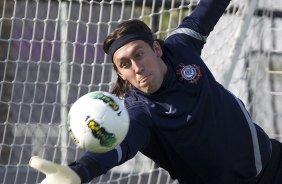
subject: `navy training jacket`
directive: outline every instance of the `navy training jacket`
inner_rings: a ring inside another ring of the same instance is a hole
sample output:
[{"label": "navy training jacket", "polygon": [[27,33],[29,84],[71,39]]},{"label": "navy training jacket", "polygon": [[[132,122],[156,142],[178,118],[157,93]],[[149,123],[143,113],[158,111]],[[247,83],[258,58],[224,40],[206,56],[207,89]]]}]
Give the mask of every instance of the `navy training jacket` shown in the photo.
[{"label": "navy training jacket", "polygon": [[146,94],[136,89],[130,90],[125,97],[125,104],[130,115],[130,127],[126,138],[115,150],[102,154],[86,152],[80,160],[70,165],[80,176],[84,183],[106,172],[113,167],[121,164],[134,157],[139,151],[153,160],[161,167],[167,170],[172,178],[176,179],[181,183],[206,184],[238,184],[253,183],[257,175],[263,170],[270,158],[271,152],[271,146],[269,138],[260,127],[253,122],[243,104],[240,100],[218,83],[200,57],[206,39],[229,4],[229,0],[201,0],[192,14],[184,19],[181,23],[163,43],[163,60],[168,65],[168,70],[161,88],[153,94]]}]

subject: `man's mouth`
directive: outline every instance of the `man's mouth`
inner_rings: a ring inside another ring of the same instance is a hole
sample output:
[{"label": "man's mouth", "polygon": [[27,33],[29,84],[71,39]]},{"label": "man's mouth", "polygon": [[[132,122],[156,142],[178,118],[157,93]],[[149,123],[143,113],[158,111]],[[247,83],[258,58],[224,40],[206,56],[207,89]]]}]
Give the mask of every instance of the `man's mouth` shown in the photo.
[{"label": "man's mouth", "polygon": [[139,83],[146,83],[148,78],[150,75],[150,74],[147,75],[142,77],[139,81]]}]

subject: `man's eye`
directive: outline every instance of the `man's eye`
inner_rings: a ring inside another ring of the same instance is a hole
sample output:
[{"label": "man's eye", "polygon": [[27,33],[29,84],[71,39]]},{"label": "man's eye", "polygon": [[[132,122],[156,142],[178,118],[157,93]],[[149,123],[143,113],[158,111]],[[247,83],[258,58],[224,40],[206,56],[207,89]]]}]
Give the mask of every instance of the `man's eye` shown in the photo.
[{"label": "man's eye", "polygon": [[122,62],[120,65],[121,68],[129,68],[130,67],[130,63],[128,62]]},{"label": "man's eye", "polygon": [[135,54],[134,57],[135,59],[139,59],[143,57],[141,56],[144,55],[140,52],[139,52]]}]

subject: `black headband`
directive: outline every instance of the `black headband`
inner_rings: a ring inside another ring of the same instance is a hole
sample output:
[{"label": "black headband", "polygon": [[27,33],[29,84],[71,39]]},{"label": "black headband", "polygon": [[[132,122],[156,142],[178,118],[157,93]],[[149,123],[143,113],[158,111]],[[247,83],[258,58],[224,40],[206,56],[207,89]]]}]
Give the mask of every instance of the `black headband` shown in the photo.
[{"label": "black headband", "polygon": [[152,35],[151,35],[147,33],[132,33],[134,34],[129,34],[121,37],[115,40],[110,46],[108,53],[111,57],[112,59],[113,57],[113,56],[117,49],[118,49],[124,45],[132,41],[139,40],[152,40]]}]

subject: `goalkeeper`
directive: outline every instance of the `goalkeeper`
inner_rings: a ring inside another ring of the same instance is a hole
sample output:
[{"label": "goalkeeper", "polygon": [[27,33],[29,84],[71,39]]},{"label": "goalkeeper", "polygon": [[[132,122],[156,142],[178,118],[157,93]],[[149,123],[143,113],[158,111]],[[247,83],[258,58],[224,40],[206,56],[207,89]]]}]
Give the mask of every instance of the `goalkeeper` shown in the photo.
[{"label": "goalkeeper", "polygon": [[152,32],[144,23],[138,20],[130,20],[122,23],[105,39],[104,50],[112,59],[118,78],[113,93],[124,98],[130,117],[130,126],[126,139],[115,149],[103,154],[96,154],[88,151],[78,160],[68,166],[61,166],[34,156],[30,162],[31,166],[38,169],[47,175],[42,183],[59,183],[72,184],[88,182],[106,172],[113,167],[121,164],[134,157],[139,151],[153,160],[161,167],[167,170],[172,178],[177,179],[180,183],[203,184],[282,184],[282,146],[280,142],[269,138],[261,128],[253,122],[243,104],[240,100],[218,83],[200,57],[204,45],[208,36],[229,4],[229,0],[201,0],[191,15],[185,18],[166,40],[162,41],[154,39]]}]

